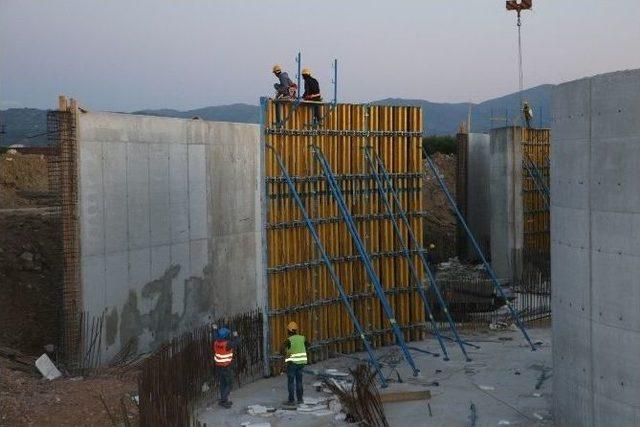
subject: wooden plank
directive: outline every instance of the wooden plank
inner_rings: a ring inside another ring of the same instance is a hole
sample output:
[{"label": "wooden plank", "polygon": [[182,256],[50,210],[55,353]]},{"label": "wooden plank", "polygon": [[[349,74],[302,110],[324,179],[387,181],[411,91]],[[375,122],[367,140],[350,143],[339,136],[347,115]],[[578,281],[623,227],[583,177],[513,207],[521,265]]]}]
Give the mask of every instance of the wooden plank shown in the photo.
[{"label": "wooden plank", "polygon": [[431,394],[430,390],[421,390],[417,391],[405,391],[385,392],[381,393],[380,397],[382,403],[403,402],[408,401],[427,400],[431,398]]}]

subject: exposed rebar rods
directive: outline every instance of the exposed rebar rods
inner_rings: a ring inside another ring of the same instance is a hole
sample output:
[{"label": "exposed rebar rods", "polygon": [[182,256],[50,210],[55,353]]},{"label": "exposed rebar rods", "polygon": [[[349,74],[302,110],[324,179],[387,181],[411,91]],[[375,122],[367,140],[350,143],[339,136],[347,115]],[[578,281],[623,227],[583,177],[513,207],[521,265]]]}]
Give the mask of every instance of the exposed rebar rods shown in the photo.
[{"label": "exposed rebar rods", "polygon": [[[212,331],[210,326],[206,325],[178,337],[162,347],[143,362],[141,374],[138,381],[140,404],[140,426],[187,426],[193,423],[192,409],[199,399],[205,395],[206,391],[215,392],[217,387],[211,353]],[[241,338],[240,344],[234,355],[235,371],[238,384],[256,378],[262,374],[262,314],[257,310],[228,319],[218,319],[216,323],[238,331]]]},{"label": "exposed rebar rods", "polygon": [[354,381],[350,389],[345,389],[338,383],[331,379],[324,379],[325,386],[339,398],[345,409],[348,419],[361,425],[371,427],[388,427],[389,425],[385,415],[383,406],[379,392],[375,382],[375,372],[372,372],[367,365],[361,364],[350,371]]}]

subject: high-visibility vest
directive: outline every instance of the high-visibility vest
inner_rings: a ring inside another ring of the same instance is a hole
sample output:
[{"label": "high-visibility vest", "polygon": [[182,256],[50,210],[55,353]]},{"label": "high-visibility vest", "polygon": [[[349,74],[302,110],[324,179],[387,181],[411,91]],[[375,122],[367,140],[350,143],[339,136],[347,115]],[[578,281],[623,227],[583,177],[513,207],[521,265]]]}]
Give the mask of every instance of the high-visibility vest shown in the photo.
[{"label": "high-visibility vest", "polygon": [[287,350],[287,357],[284,362],[292,362],[296,364],[307,364],[307,355],[305,343],[305,336],[295,334],[287,338],[290,344]]},{"label": "high-visibility vest", "polygon": [[233,360],[233,350],[227,348],[228,340],[218,340],[220,339],[214,341],[213,347],[214,363],[215,366],[225,367],[230,365]]}]

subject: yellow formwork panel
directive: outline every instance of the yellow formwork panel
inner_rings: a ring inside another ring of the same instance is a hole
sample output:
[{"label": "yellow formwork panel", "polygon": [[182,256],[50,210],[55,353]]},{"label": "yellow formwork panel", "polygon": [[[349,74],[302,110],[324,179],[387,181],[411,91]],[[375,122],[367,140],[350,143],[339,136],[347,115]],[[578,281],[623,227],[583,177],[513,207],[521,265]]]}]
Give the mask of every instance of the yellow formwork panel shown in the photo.
[{"label": "yellow formwork panel", "polygon": [[[523,185],[524,237],[524,253],[533,255],[538,254],[543,255],[548,254],[550,245],[549,228],[550,219],[543,195],[538,191],[534,181],[523,167]],[[550,130],[544,129],[522,128],[522,138],[523,152],[535,164],[546,184],[549,185]]]},{"label": "yellow formwork panel", "polygon": [[[411,278],[408,262],[404,259],[391,222],[381,201],[364,156],[363,147],[368,146],[381,157],[392,177],[417,238],[422,240],[421,183],[421,152],[422,112],[419,107],[361,105],[357,104],[296,104],[269,100],[264,111],[264,140],[281,154],[322,240],[347,293],[352,296],[352,305],[359,320],[371,337],[371,343],[375,346],[393,343],[393,338],[379,301],[355,249],[350,235],[310,148],[312,144],[321,148],[337,178],[361,236],[407,340],[419,339],[423,336],[424,308]],[[273,152],[265,148],[267,270],[269,333],[269,347],[271,355],[275,355],[286,337],[286,324],[293,320],[299,323],[302,331],[311,342],[320,346],[313,356],[317,359],[329,357],[336,352],[348,353],[362,350],[361,342],[354,334],[355,330],[306,227],[281,175]],[[413,253],[412,258],[422,278],[422,268],[417,254]],[[314,124],[314,108],[322,119],[321,125]],[[408,232],[399,220],[404,239],[408,243]]]}]

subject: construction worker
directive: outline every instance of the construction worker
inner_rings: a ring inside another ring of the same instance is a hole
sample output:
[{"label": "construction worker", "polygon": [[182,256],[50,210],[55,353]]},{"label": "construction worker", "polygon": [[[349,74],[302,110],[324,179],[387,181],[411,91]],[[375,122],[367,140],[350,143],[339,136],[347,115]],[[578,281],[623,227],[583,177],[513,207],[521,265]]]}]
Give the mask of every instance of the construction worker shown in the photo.
[{"label": "construction worker", "polygon": [[523,107],[522,112],[525,119],[526,125],[527,128],[531,128],[531,122],[533,119],[533,110],[529,103],[525,101],[523,105]]},{"label": "construction worker", "polygon": [[273,74],[278,78],[279,82],[273,85],[276,90],[276,99],[292,99],[296,98],[297,94],[297,86],[289,77],[287,73],[282,71],[281,65],[274,65],[272,69]]},{"label": "construction worker", "polygon": [[298,404],[303,404],[303,398],[302,369],[308,362],[307,349],[309,345],[305,337],[298,332],[298,324],[293,321],[288,324],[287,328],[289,336],[282,345],[281,352],[285,358],[285,365],[287,374],[288,386],[288,399],[285,404],[291,406],[297,404],[294,400],[294,391]]},{"label": "construction worker", "polygon": [[[322,102],[319,85],[318,81],[312,76],[311,69],[304,67],[301,73],[304,81],[304,89],[303,100],[309,101]],[[313,119],[316,124],[321,121],[320,106],[315,104],[313,107]]]},{"label": "construction worker", "polygon": [[[213,325],[214,334],[214,338],[212,349],[214,360],[215,372],[219,380],[220,394],[219,405],[227,409],[232,406],[232,402],[227,399],[232,388],[233,374],[234,349],[238,346],[240,339],[236,330],[232,335],[228,328],[224,327],[218,329],[217,325]],[[229,339],[231,334],[232,339]]]},{"label": "construction worker", "polygon": [[302,73],[301,73],[304,80],[304,90],[303,99],[309,101],[316,101],[321,102],[322,100],[318,81],[312,76],[311,68],[303,68]]}]

